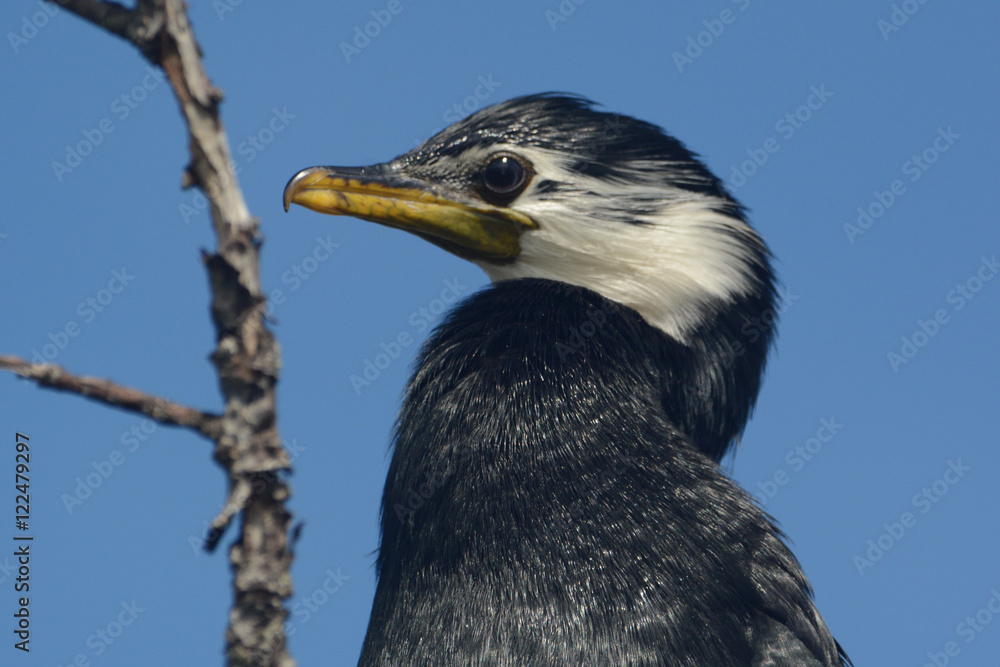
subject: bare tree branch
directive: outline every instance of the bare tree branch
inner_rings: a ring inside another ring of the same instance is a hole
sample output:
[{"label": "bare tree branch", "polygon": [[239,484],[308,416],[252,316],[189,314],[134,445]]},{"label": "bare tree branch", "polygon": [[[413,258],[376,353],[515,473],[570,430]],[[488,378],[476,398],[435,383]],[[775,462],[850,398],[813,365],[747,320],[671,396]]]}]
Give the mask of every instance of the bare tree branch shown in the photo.
[{"label": "bare tree branch", "polygon": [[[291,515],[284,506],[290,491],[281,474],[290,469],[290,458],[282,445],[276,425],[275,388],[280,369],[280,348],[263,321],[261,305],[266,301],[260,285],[258,222],[249,212],[234,173],[228,141],[218,112],[222,93],[212,85],[202,66],[199,50],[181,0],[139,0],[134,11],[116,3],[93,0],[57,0],[65,9],[135,45],[152,64],[162,67],[171,84],[187,126],[191,160],[184,173],[183,187],[198,187],[208,196],[217,243],[215,252],[204,256],[212,294],[212,315],[218,345],[212,355],[225,403],[225,412],[210,430],[216,445],[214,457],[228,471],[229,489],[224,509],[213,522],[214,534],[208,545],[212,549],[234,517],[242,512],[242,533],[229,556],[234,574],[234,601],[227,633],[227,665],[289,667],[295,664],[285,648],[284,624],[288,614],[282,603],[292,594],[288,533]],[[50,380],[59,376],[61,369],[34,370]],[[109,384],[105,384],[103,398],[115,395]]]},{"label": "bare tree branch", "polygon": [[99,402],[133,412],[141,413],[162,424],[191,428],[214,440],[222,434],[221,416],[202,412],[138,390],[120,385],[106,379],[75,375],[54,364],[33,364],[17,357],[0,355],[0,368],[11,371],[26,379],[33,380],[41,386],[82,395]]}]

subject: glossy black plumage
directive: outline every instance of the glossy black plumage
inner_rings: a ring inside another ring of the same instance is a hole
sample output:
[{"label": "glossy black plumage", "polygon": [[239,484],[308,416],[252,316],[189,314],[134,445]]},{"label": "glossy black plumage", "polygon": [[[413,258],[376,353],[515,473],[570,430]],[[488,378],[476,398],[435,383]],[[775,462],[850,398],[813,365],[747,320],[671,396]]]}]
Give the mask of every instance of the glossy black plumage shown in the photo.
[{"label": "glossy black plumage", "polygon": [[748,421],[759,390],[778,308],[770,253],[739,204],[693,152],[653,124],[598,110],[584,98],[550,93],[517,98],[484,108],[388,163],[361,168],[313,167],[298,172],[287,184],[283,199],[325,213],[351,215],[409,231],[483,268],[494,284],[458,305],[425,345],[402,403],[383,500],[377,590],[361,660],[364,666],[433,665],[838,666],[847,662],[812,602],[809,584],[774,523],[718,466]]},{"label": "glossy black plumage", "polygon": [[771,521],[676,425],[691,383],[704,383],[715,371],[706,360],[689,359],[685,373],[677,369],[678,345],[630,311],[584,288],[531,279],[499,283],[461,303],[427,342],[405,396],[384,496],[378,587],[361,665],[838,665],[837,647],[811,602],[807,581]]}]

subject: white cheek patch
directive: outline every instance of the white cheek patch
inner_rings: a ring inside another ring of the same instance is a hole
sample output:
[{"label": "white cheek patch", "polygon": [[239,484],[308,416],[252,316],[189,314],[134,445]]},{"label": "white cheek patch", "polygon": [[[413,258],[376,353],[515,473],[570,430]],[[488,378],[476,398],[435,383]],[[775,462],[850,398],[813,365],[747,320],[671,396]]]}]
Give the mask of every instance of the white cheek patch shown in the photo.
[{"label": "white cheek patch", "polygon": [[[765,261],[765,246],[755,231],[743,221],[712,209],[723,202],[709,196],[674,188],[664,196],[664,186],[639,176],[636,182],[624,184],[583,177],[566,169],[566,158],[537,148],[527,149],[522,146],[515,149],[534,163],[537,181],[547,179],[569,184],[582,193],[542,199],[531,187],[510,206],[534,218],[540,227],[520,236],[521,252],[516,261],[501,265],[477,262],[493,281],[527,277],[544,278],[585,287],[636,310],[648,322],[682,342],[704,316],[710,302],[728,301],[761,289],[754,275]],[[614,207],[616,195],[626,208],[628,199],[664,202],[633,218],[641,224],[592,217],[596,194],[600,199],[597,208]]]}]

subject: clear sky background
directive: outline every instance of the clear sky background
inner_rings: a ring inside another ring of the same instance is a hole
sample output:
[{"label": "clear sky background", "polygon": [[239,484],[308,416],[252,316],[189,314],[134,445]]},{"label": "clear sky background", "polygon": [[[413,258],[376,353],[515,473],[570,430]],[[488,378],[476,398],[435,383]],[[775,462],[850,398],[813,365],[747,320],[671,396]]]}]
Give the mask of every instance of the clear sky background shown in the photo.
[{"label": "clear sky background", "polygon": [[[291,649],[301,665],[352,665],[357,661],[373,597],[378,504],[386,470],[388,438],[411,361],[439,315],[443,290],[469,295],[487,283],[479,269],[405,233],[364,222],[281,208],[282,188],[296,170],[319,164],[359,165],[388,160],[479,106],[542,90],[571,91],[664,127],[698,153],[730,185],[775,253],[786,296],[778,342],[753,419],[729,468],[782,525],[814,586],[821,613],[857,665],[996,665],[1000,649],[1000,522],[998,518],[998,346],[1000,278],[998,95],[1000,6],[990,2],[642,2],[414,2],[272,3],[192,0],[189,8],[211,78],[226,94],[223,112],[244,193],[264,229],[263,281],[276,298],[273,312],[285,362],[279,390],[280,429],[295,458],[293,511],[304,528],[295,559]],[[2,14],[3,127],[0,179],[5,211],[0,222],[0,353],[45,357],[75,372],[106,377],[204,409],[219,411],[206,276],[198,252],[214,244],[203,199],[178,187],[187,157],[186,137],[173,96],[132,47],[59,10],[15,1]],[[219,665],[230,599],[227,546],[208,556],[196,547],[224,498],[224,478],[205,440],[2,374],[0,378],[0,536],[1,664],[68,665],[81,656],[94,665]],[[12,647],[14,440],[17,430],[31,437],[32,651],[28,657]],[[415,340],[358,392],[350,380],[403,333]]]}]

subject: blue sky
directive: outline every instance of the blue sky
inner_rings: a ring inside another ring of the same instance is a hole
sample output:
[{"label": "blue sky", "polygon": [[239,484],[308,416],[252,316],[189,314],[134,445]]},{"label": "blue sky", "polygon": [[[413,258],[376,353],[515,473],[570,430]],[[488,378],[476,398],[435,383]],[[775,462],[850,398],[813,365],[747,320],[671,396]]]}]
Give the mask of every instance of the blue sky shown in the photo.
[{"label": "blue sky", "polygon": [[[778,340],[756,411],[731,467],[735,479],[758,496],[789,536],[829,625],[858,665],[988,665],[1000,654],[997,331],[1000,327],[997,124],[1000,8],[992,3],[897,2],[765,3],[752,0],[676,3],[551,0],[536,3],[306,2],[292,4],[194,0],[189,8],[212,80],[227,94],[223,112],[244,193],[264,232],[263,272],[284,357],[279,427],[295,458],[293,511],[305,525],[295,561],[291,648],[301,665],[356,663],[375,587],[372,565],[389,433],[412,359],[446,304],[485,286],[480,270],[414,237],[365,222],[281,208],[281,189],[297,169],[318,164],[362,165],[389,159],[479,106],[532,92],[567,90],[664,127],[702,156],[743,202],[776,255],[785,295]],[[185,133],[171,92],[131,47],[54,8],[18,1],[2,17],[5,100],[0,171],[7,212],[0,223],[0,353],[43,357],[78,373],[102,376],[208,410],[218,410],[206,277],[198,251],[214,244],[203,199],[178,187],[187,158]],[[9,629],[16,602],[10,556],[0,556],[0,609],[6,619],[3,664],[58,665],[219,664],[230,596],[227,556],[193,549],[224,497],[224,480],[206,440],[0,374],[2,479],[13,479],[15,432],[30,435],[32,483],[32,652],[14,651]],[[370,385],[351,385],[382,352],[381,369]],[[11,482],[0,492],[0,507],[11,509],[15,491]]]}]

